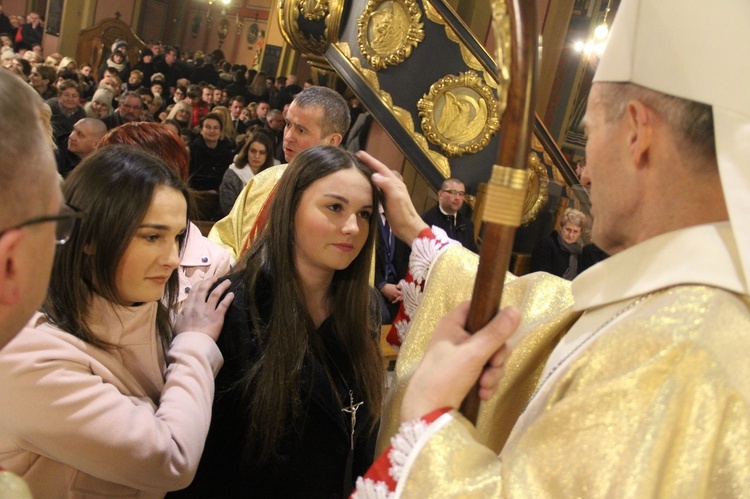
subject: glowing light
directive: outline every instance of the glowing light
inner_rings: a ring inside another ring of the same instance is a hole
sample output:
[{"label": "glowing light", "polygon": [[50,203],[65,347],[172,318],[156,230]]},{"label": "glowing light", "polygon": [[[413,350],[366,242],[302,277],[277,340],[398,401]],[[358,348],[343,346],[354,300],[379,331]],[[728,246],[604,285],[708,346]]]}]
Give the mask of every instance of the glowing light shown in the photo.
[{"label": "glowing light", "polygon": [[583,50],[585,45],[584,42],[579,40],[580,41],[576,41],[574,45],[574,50],[579,53],[581,53]]},{"label": "glowing light", "polygon": [[596,28],[594,32],[594,37],[598,40],[604,40],[606,39],[608,35],[609,29],[606,23],[603,23],[596,27]]}]

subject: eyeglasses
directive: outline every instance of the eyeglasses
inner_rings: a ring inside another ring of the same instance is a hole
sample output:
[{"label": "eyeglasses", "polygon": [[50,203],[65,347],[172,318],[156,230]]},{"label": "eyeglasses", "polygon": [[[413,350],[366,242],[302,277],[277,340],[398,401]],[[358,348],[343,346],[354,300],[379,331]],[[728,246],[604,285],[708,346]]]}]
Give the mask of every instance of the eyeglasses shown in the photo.
[{"label": "eyeglasses", "polygon": [[465,191],[451,190],[453,189],[449,190],[444,190],[442,191],[455,196],[465,197],[466,193]]},{"label": "eyeglasses", "polygon": [[64,204],[57,215],[51,216],[36,217],[4,230],[0,232],[0,237],[9,231],[42,223],[51,222],[56,222],[56,228],[55,239],[57,245],[64,245],[69,240],[76,228],[80,219],[84,217],[84,212],[77,208],[68,204]]}]

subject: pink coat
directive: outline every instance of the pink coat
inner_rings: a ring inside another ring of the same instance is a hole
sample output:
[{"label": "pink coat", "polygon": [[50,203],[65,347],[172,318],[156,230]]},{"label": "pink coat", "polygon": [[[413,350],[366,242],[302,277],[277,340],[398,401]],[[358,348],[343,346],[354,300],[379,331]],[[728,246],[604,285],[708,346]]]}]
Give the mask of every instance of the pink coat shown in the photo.
[{"label": "pink coat", "polygon": [[96,348],[58,329],[39,314],[0,353],[0,466],[23,476],[35,497],[48,498],[133,496],[138,497],[161,497],[169,490],[181,489],[190,483],[198,466],[210,422],[215,376],[223,362],[219,349],[207,335],[195,332],[183,332],[173,340],[165,363],[155,329],[156,303],[132,307],[115,306],[100,297],[94,297],[92,317],[98,318],[91,326],[95,334],[116,347],[109,350]]},{"label": "pink coat", "polygon": [[177,310],[181,307],[191,288],[202,280],[213,277],[221,277],[229,271],[231,262],[229,254],[227,250],[202,235],[198,227],[190,223],[187,237],[181,257],[179,271],[179,292]]}]

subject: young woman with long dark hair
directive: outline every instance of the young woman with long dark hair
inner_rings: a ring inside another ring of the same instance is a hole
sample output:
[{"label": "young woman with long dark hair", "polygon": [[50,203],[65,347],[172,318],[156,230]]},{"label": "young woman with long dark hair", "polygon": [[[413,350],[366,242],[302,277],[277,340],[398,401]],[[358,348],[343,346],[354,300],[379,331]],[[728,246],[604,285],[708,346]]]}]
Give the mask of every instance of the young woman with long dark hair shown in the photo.
[{"label": "young woman with long dark hair", "polygon": [[228,313],[219,343],[226,362],[216,381],[217,393],[209,436],[196,480],[183,495],[197,497],[344,497],[352,491],[352,480],[365,471],[373,457],[375,432],[379,418],[384,388],[383,368],[379,350],[379,309],[369,281],[375,231],[376,191],[370,180],[370,172],[354,155],[332,146],[314,147],[296,155],[281,178],[271,206],[268,223],[248,253],[239,272],[229,277],[236,297]]}]

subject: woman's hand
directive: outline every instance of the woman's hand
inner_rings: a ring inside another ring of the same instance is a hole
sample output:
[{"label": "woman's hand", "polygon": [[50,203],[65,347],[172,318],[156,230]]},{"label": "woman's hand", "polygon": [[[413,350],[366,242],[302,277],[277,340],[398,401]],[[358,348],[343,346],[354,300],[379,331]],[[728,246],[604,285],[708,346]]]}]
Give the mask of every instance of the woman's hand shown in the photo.
[{"label": "woman's hand", "polygon": [[202,332],[217,341],[222,328],[225,314],[234,297],[234,293],[229,292],[222,299],[222,295],[229,289],[231,283],[228,279],[224,281],[209,293],[210,289],[218,279],[215,277],[202,281],[192,288],[177,318],[174,329],[176,335],[187,331]]},{"label": "woman's hand", "polygon": [[437,409],[445,407],[458,408],[473,385],[479,380],[480,387],[479,394],[481,399],[485,400],[491,397],[503,375],[505,362],[510,354],[510,349],[504,344],[519,325],[519,311],[509,307],[501,311],[483,328],[471,336],[464,328],[469,309],[470,302],[466,301],[449,313],[439,321],[423,358],[410,379],[401,409],[401,421],[409,421],[421,417]]},{"label": "woman's hand", "polygon": [[374,172],[372,176],[373,183],[382,191],[385,199],[384,204],[385,215],[395,235],[410,246],[422,230],[429,227],[421,218],[414,207],[405,185],[388,167],[363,150],[356,153],[358,158]]}]

